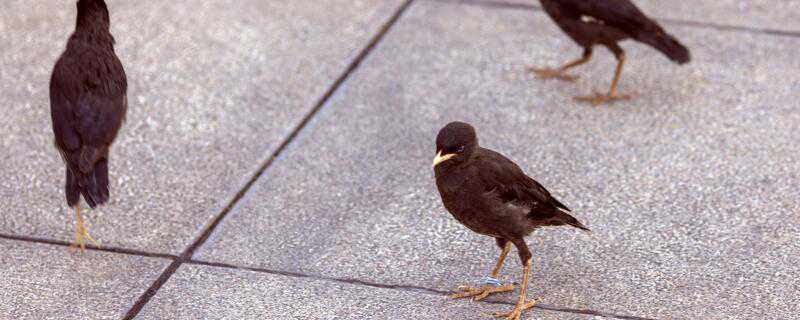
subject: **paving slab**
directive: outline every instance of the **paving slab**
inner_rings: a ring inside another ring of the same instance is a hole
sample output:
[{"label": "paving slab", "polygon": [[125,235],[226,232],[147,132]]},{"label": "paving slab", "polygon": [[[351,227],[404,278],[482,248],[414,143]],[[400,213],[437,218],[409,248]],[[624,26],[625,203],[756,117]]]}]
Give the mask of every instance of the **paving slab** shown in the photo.
[{"label": "paving slab", "polygon": [[[800,32],[800,22],[797,18],[797,14],[800,10],[800,2],[788,0],[775,1],[767,0],[729,0],[707,1],[673,1],[651,0],[633,0],[634,3],[650,16],[660,19],[666,19],[759,29],[770,29],[797,33]],[[500,6],[535,6],[540,7],[540,2],[536,0],[426,0],[430,1],[439,1],[456,2]]]},{"label": "paving slab", "polygon": [[[496,311],[504,311],[512,306],[484,303],[471,303],[467,301],[454,301],[440,295],[381,288],[324,280],[290,277],[250,271],[189,265],[183,265],[142,311],[138,319],[357,319],[491,319],[490,314]],[[588,316],[537,309],[527,313],[529,318],[544,319],[592,319]]]},{"label": "paving slab", "polygon": [[[652,49],[626,42],[629,58],[620,90],[639,92],[635,100],[598,108],[574,102],[571,97],[607,87],[615,64],[612,57],[602,49],[591,64],[575,71],[583,77],[577,84],[537,80],[525,72],[526,64],[553,65],[580,54],[542,14],[435,2],[417,2],[377,48],[227,218],[199,254],[200,259],[279,270],[450,290],[486,276],[498,254],[492,239],[472,234],[449,216],[440,203],[431,168],[436,132],[450,120],[465,120],[476,125],[482,145],[502,151],[564,201],[594,232],[591,236],[568,228],[544,229],[528,239],[536,260],[530,289],[548,305],[654,318],[684,319],[755,318],[791,318],[798,312],[800,260],[800,228],[797,224],[800,192],[800,109],[796,93],[800,85],[795,74],[800,65],[793,52],[800,43],[798,38],[675,26],[669,28],[693,49],[694,61],[684,68],[673,64]],[[520,263],[514,254],[502,273],[505,281],[520,281]],[[512,294],[500,298],[512,302]]]},{"label": "paving slab", "polygon": [[[87,215],[90,228],[101,244],[167,253],[179,253],[222,208],[313,106],[399,6],[400,0],[364,0],[284,1],[230,0],[214,1],[193,0],[187,1],[109,1],[117,51],[126,69],[129,81],[129,116],[111,154],[112,197],[111,204]],[[0,200],[5,213],[0,220],[0,233],[71,240],[73,219],[63,199],[64,168],[53,145],[49,111],[48,85],[51,69],[74,27],[75,1],[50,0],[36,1],[7,0],[0,3],[0,66],[0,94],[4,99],[5,116],[0,119],[0,176]]]},{"label": "paving slab", "polygon": [[0,285],[0,319],[120,319],[127,311],[136,299],[145,291],[171,261],[167,259],[145,257],[96,251],[88,251],[81,253],[70,252],[67,247],[16,241],[0,240]]}]

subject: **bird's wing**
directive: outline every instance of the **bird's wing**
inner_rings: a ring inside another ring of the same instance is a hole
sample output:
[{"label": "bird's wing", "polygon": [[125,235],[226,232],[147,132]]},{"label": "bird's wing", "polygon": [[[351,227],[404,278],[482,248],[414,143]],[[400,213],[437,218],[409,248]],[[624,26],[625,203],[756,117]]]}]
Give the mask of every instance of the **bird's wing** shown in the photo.
[{"label": "bird's wing", "polygon": [[570,7],[581,14],[601,21],[605,24],[615,27],[633,35],[643,31],[659,31],[661,28],[644,14],[638,7],[628,0],[559,0],[559,3]]},{"label": "bird's wing", "polygon": [[483,184],[487,187],[486,191],[496,193],[503,202],[515,206],[524,206],[530,208],[530,213],[543,212],[551,212],[559,209],[569,211],[567,207],[551,195],[549,191],[536,181],[528,176],[514,163],[502,155],[493,151],[486,149],[481,149],[481,155],[476,158],[479,169],[479,173]]},{"label": "bird's wing", "polygon": [[[56,142],[71,170],[79,170],[85,173],[90,172],[98,160],[105,155],[123,120],[127,106],[125,97],[126,83],[124,72],[117,74],[111,74],[110,79],[96,79],[97,73],[84,69],[76,68],[69,58],[65,58],[57,63],[52,75],[50,87],[51,97],[51,112]],[[112,66],[102,66],[107,70],[117,67],[122,68],[117,60],[109,62]]]}]

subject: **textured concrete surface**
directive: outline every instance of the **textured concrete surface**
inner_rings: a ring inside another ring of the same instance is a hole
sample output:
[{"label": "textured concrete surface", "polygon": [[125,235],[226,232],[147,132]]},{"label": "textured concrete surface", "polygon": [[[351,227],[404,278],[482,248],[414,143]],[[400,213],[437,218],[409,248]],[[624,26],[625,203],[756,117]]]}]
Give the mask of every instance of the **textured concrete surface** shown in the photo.
[{"label": "textured concrete surface", "polygon": [[64,247],[4,240],[0,240],[0,309],[0,319],[119,319],[125,314],[134,301],[159,275],[170,261],[164,259],[106,253],[91,251],[81,254],[71,253]]},{"label": "textured concrete surface", "polygon": [[[695,23],[701,23],[741,27],[755,29],[769,29],[793,32],[800,32],[800,22],[797,18],[797,14],[800,10],[800,2],[788,0],[775,1],[769,0],[727,0],[705,1],[674,1],[652,0],[632,0],[643,11],[650,16],[659,19],[668,19]],[[425,0],[429,1],[440,1],[462,3],[472,3],[498,6],[533,6],[540,7],[540,2],[536,0]]]},{"label": "textured concrete surface", "polygon": [[[502,294],[483,304],[443,300],[443,293],[486,277],[498,253],[491,239],[473,234],[453,220],[440,204],[430,165],[437,130],[452,119],[475,123],[482,143],[509,156],[568,205],[594,232],[591,236],[566,228],[545,229],[528,238],[536,260],[530,295],[542,299],[541,307],[525,318],[586,319],[585,314],[663,319],[791,319],[800,311],[800,226],[800,111],[797,49],[800,37],[771,34],[756,29],[799,30],[794,1],[719,1],[694,4],[638,0],[644,10],[658,17],[689,21],[664,25],[692,49],[693,63],[679,68],[652,49],[628,41],[623,44],[629,54],[620,90],[637,93],[635,100],[598,108],[576,103],[570,97],[608,88],[615,63],[611,54],[600,48],[591,63],[574,71],[582,77],[576,84],[538,80],[525,72],[527,65],[556,66],[581,54],[542,12],[435,0],[419,0],[405,14],[238,203],[194,257],[211,265],[182,264],[144,308],[139,318],[404,318],[490,319],[489,312],[507,309],[515,294]],[[71,241],[74,223],[63,202],[63,170],[51,141],[47,85],[52,66],[73,27],[74,4],[51,0],[30,2],[11,0],[0,3],[0,91],[6,113],[0,120],[0,234],[21,236],[0,243],[0,294],[0,318],[120,318],[156,279],[170,260],[142,257],[135,249],[165,253],[179,253],[210,221],[322,96],[399,5],[400,1],[359,0],[289,1],[110,1],[117,48],[130,77],[131,112],[112,155],[113,203],[86,215],[95,238],[132,254],[92,251],[76,256],[65,247],[29,242],[28,237]],[[502,272],[502,280],[519,282],[522,268],[513,253]],[[708,23],[738,26],[740,30],[708,27]],[[257,271],[223,268],[219,264],[253,268]],[[536,1],[508,0],[535,6]]]},{"label": "textured concrete surface", "polygon": [[[448,300],[443,296],[418,292],[396,290],[305,278],[297,278],[246,271],[212,268],[193,265],[184,265],[161,290],[158,295],[142,312],[139,319],[163,319],[165,315],[171,315],[169,319],[469,319],[490,318],[490,314],[496,311],[506,311],[512,306],[504,305],[494,305]],[[588,316],[542,310],[527,312],[529,319],[592,319]]]},{"label": "textured concrete surface", "polygon": [[689,1],[670,1],[648,0],[637,0],[636,2],[641,8],[645,12],[661,19],[673,19],[677,20],[754,28],[772,29],[786,31],[800,32],[800,22],[797,18],[797,14],[800,10],[800,2],[794,1],[746,0]]},{"label": "textured concrete surface", "polygon": [[[800,207],[796,202],[800,154],[796,95],[798,60],[791,58],[800,38],[668,26],[694,50],[694,63],[680,68],[650,49],[630,43],[622,90],[639,92],[637,99],[605,108],[575,104],[569,96],[607,86],[614,64],[604,49],[590,65],[575,71],[584,77],[576,84],[537,81],[523,71],[526,64],[553,65],[580,53],[541,13],[428,2],[416,4],[289,150],[267,173],[212,237],[212,243],[201,252],[202,259],[275,269],[447,290],[487,275],[497,252],[491,239],[474,235],[456,223],[441,206],[430,169],[435,133],[449,120],[466,120],[475,124],[485,146],[503,151],[573,208],[576,215],[596,231],[591,237],[567,228],[545,230],[530,238],[536,263],[531,290],[553,306],[660,318],[789,317],[797,312],[797,283],[800,229],[795,223]],[[511,281],[520,279],[519,261],[514,256],[502,275]]]},{"label": "textured concrete surface", "polygon": [[[117,51],[128,73],[130,109],[128,119],[111,154],[112,202],[87,216],[94,237],[107,245],[178,254],[219,211],[318,100],[398,6],[400,1],[367,0],[283,1],[272,2],[231,0],[217,1],[110,1],[113,31],[117,41]],[[29,235],[60,239],[71,239],[73,216],[67,212],[63,193],[64,173],[60,158],[53,147],[49,111],[48,82],[52,68],[74,27],[74,1],[8,1],[0,3],[0,96],[4,97],[6,116],[0,118],[0,144],[5,152],[0,155],[0,188],[5,216],[0,222],[0,233]]]}]

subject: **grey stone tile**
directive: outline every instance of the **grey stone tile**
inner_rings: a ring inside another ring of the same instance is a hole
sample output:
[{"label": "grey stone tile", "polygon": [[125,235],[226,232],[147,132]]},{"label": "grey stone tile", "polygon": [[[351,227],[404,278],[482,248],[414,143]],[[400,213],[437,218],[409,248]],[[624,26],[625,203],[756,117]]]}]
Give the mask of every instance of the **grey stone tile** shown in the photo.
[{"label": "grey stone tile", "polygon": [[[187,1],[110,1],[113,32],[117,41],[117,51],[129,75],[129,116],[111,155],[112,203],[87,215],[91,231],[101,244],[178,254],[241,188],[254,171],[310,109],[395,10],[401,1],[368,0],[280,1],[232,0],[212,1],[193,0]],[[10,0],[0,3],[0,95],[4,100],[4,116],[0,118],[0,200],[5,213],[0,220],[0,232],[58,239],[71,239],[73,218],[63,200],[64,169],[52,142],[48,89],[50,71],[74,27],[75,1],[28,1]]]},{"label": "grey stone tile", "polygon": [[[505,305],[450,300],[440,295],[380,288],[323,280],[282,276],[256,272],[188,265],[184,265],[162,288],[152,301],[143,310],[138,318],[143,319],[438,319],[491,319],[491,313],[512,308]],[[526,313],[528,318],[545,319],[590,319],[589,316],[535,309]]]},{"label": "grey stone tile", "polygon": [[[797,220],[800,176],[800,115],[796,92],[800,87],[795,74],[800,65],[793,52],[800,39],[673,26],[672,30],[694,49],[694,61],[684,68],[673,64],[652,49],[630,43],[622,90],[639,92],[635,100],[602,107],[574,103],[571,96],[607,86],[614,67],[612,56],[600,50],[591,64],[575,71],[584,77],[576,84],[536,80],[525,72],[526,64],[554,65],[580,54],[542,14],[431,2],[416,3],[354,75],[228,217],[201,252],[202,259],[306,273],[449,290],[487,275],[498,252],[492,239],[472,234],[449,216],[440,203],[430,166],[437,130],[451,120],[466,120],[476,125],[483,144],[507,155],[564,201],[595,232],[591,236],[566,228],[543,229],[528,239],[536,258],[531,290],[548,305],[646,317],[679,319],[758,318],[789,318],[797,313],[800,236]],[[519,281],[521,265],[514,254],[503,271],[503,279]]]},{"label": "grey stone tile", "polygon": [[[707,1],[671,1],[649,0],[631,0],[644,12],[650,16],[659,19],[671,19],[704,23],[719,24],[760,29],[771,29],[794,32],[800,32],[800,22],[797,18],[797,12],[800,12],[800,2],[787,0],[776,1],[766,0],[729,0]],[[436,1],[457,2],[469,4],[484,4],[506,6],[533,6],[540,7],[539,1],[535,0],[426,0],[430,1]]]},{"label": "grey stone tile", "polygon": [[762,28],[800,32],[800,21],[796,18],[800,8],[800,2],[794,1],[746,0],[691,1],[669,1],[647,0],[634,0],[643,11],[655,17],[673,19],[693,21],[697,22],[729,25],[756,28]]},{"label": "grey stone tile", "polygon": [[87,251],[83,253],[70,252],[66,247],[5,240],[0,240],[0,305],[0,319],[120,319],[170,262],[168,259],[152,258],[95,251]]}]

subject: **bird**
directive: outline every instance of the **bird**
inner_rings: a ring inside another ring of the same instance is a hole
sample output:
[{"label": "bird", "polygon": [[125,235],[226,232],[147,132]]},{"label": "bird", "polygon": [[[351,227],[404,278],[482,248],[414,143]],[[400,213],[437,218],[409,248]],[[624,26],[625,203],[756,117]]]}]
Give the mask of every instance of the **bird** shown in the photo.
[{"label": "bird", "polygon": [[516,247],[523,266],[523,274],[519,296],[515,308],[509,312],[497,312],[495,316],[513,320],[519,320],[523,311],[534,307],[536,300],[526,301],[526,292],[532,266],[532,254],[524,239],[536,229],[545,226],[570,226],[589,232],[588,228],[570,214],[570,209],[557,199],[538,182],[524,173],[520,167],[500,153],[480,147],[474,127],[467,122],[450,122],[440,130],[436,138],[436,155],[433,161],[436,184],[444,206],[454,218],[473,232],[494,238],[501,251],[500,256],[490,276],[481,287],[461,287],[461,292],[451,295],[455,299],[470,297],[478,301],[491,294],[516,290],[513,284],[502,285],[497,278],[512,245]]},{"label": "bird", "polygon": [[52,125],[55,145],[66,167],[65,191],[67,204],[74,209],[77,225],[74,246],[79,246],[81,251],[85,250],[85,238],[98,247],[97,241],[90,235],[82,217],[80,202],[81,196],[91,208],[107,203],[110,197],[109,186],[109,151],[125,119],[128,107],[127,96],[127,78],[122,64],[114,50],[115,39],[110,32],[110,19],[107,4],[102,0],[78,0],[76,26],[66,45],[65,49],[54,66],[49,86]]},{"label": "bird", "polygon": [[591,59],[594,45],[602,45],[608,48],[615,56],[618,62],[610,89],[607,94],[596,92],[592,95],[575,97],[580,101],[589,102],[595,106],[617,100],[629,100],[631,95],[618,92],[617,89],[626,57],[624,51],[617,43],[623,40],[631,39],[648,45],[661,52],[678,65],[688,63],[691,59],[689,50],[674,37],[666,32],[660,25],[649,18],[635,5],[628,0],[540,0],[543,9],[564,32],[583,48],[583,56],[556,69],[531,67],[530,70],[542,79],[555,78],[568,81],[575,81],[578,77],[565,73],[570,69],[586,63]]}]

